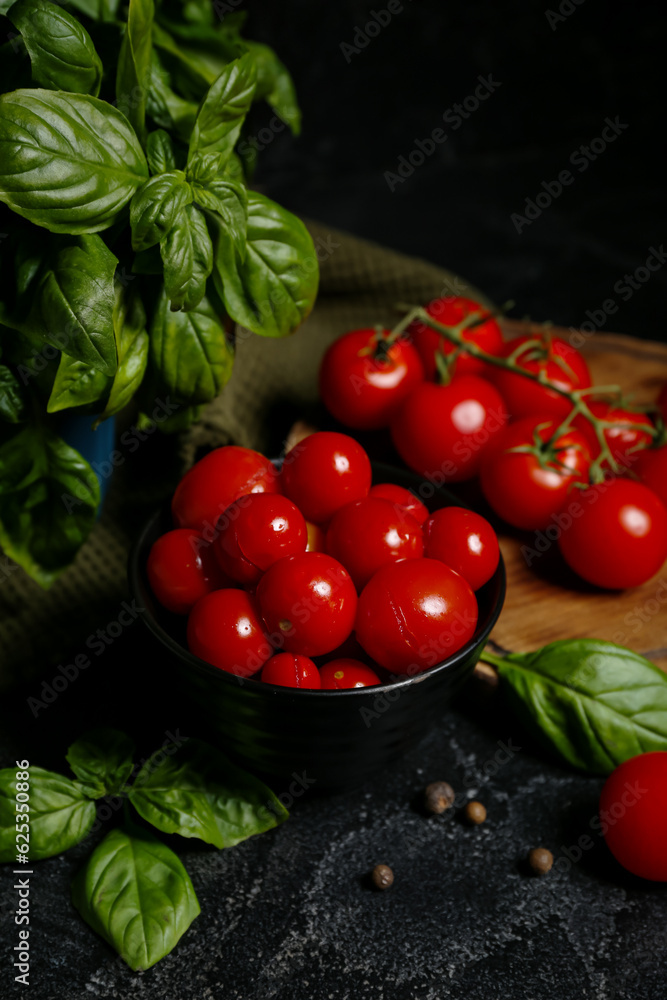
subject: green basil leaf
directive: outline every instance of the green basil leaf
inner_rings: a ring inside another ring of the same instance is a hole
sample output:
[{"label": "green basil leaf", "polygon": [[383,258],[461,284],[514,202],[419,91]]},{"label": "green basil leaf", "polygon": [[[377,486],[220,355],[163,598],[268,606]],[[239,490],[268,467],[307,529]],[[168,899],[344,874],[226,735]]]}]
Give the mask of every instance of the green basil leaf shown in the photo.
[{"label": "green basil leaf", "polygon": [[191,202],[193,196],[191,187],[186,181],[184,172],[177,170],[151,177],[135,194],[130,207],[130,218],[132,229],[132,246],[137,251],[145,250],[158,243],[168,234],[182,208]]},{"label": "green basil leaf", "polygon": [[114,313],[114,329],[118,358],[118,368],[113,380],[105,409],[94,426],[123,409],[130,401],[141,384],[147,366],[149,350],[149,340],[146,328],[146,315],[139,294],[132,291],[126,292],[118,288]]},{"label": "green basil leaf", "polygon": [[213,249],[211,240],[203,213],[195,205],[187,205],[178,215],[171,230],[160,246],[164,267],[165,292],[169,299],[172,310],[184,309],[191,310],[201,302],[206,290],[206,282],[213,268]]},{"label": "green basil leaf", "polygon": [[0,96],[0,199],[19,215],[53,232],[76,234],[93,233],[108,228],[147,177],[148,171],[144,155],[135,134],[122,114],[110,105],[92,96],[38,89],[22,89]]},{"label": "green basil leaf", "polygon": [[185,97],[199,101],[220,73],[220,68],[211,67],[207,59],[200,53],[194,51],[180,40],[177,42],[160,24],[155,24],[153,30],[153,43],[160,52],[162,58],[172,74],[174,85]]},{"label": "green basil leaf", "polygon": [[253,332],[264,336],[281,337],[292,333],[309,314],[316,298],[318,283],[318,261],[311,237],[301,221],[285,209],[256,192],[248,192],[247,251],[245,260],[240,261],[231,238],[221,226],[215,227],[215,260],[213,277],[216,289],[231,317]]},{"label": "green basil leaf", "polygon": [[116,17],[121,0],[68,0],[69,5],[78,10],[85,15],[96,21],[112,21]]},{"label": "green basil leaf", "polygon": [[150,77],[152,48],[152,31],[155,9],[153,0],[130,0],[129,5],[127,25],[121,46],[117,69],[116,88],[117,105],[125,114],[141,141],[145,140],[146,95]]},{"label": "green basil leaf", "polygon": [[220,321],[206,298],[195,308],[187,312],[170,310],[168,296],[163,292],[154,317],[150,337],[151,357],[161,388],[176,402],[194,405],[211,401],[221,390],[231,375],[233,363],[233,351]]},{"label": "green basil leaf", "polygon": [[190,878],[178,857],[148,831],[139,828],[134,824],[127,824],[126,828],[112,830],[97,847],[73,881],[72,900],[86,922],[111,945],[134,971],[149,968],[170,952],[201,911]]},{"label": "green basil leaf", "polygon": [[27,332],[66,352],[72,357],[108,375],[114,375],[117,365],[113,326],[114,292],[114,277],[118,261],[98,235],[54,239],[48,244],[50,251],[40,271],[38,284],[26,294],[32,304],[27,319]]},{"label": "green basil leaf", "polygon": [[146,97],[147,105],[147,111],[156,123],[166,129],[173,130],[183,141],[188,142],[198,113],[198,106],[195,102],[184,99],[172,89],[170,77],[154,50],[152,55],[148,89]]},{"label": "green basil leaf", "polygon": [[241,260],[245,260],[246,248],[248,207],[247,206],[247,189],[242,185],[223,177],[216,177],[203,184],[193,184],[193,192],[196,203],[216,214],[222,220],[227,234]]},{"label": "green basil leaf", "polygon": [[101,86],[103,67],[90,36],[78,20],[48,0],[17,0],[8,13],[9,20],[20,31],[31,59],[32,75],[34,82],[41,87],[97,96]]},{"label": "green basil leaf", "polygon": [[18,423],[23,419],[25,410],[22,390],[17,378],[10,368],[0,364],[0,418],[11,423]]},{"label": "green basil leaf", "polygon": [[88,795],[95,798],[119,793],[132,773],[135,744],[125,733],[110,727],[103,727],[85,734],[74,742],[67,751],[66,758],[72,770]]},{"label": "green basil leaf", "polygon": [[263,98],[271,105],[278,115],[288,126],[294,135],[299,135],[301,130],[301,112],[297,99],[293,80],[287,69],[272,49],[264,44],[244,39],[244,44],[253,57],[257,71],[257,87],[255,99]]},{"label": "green basil leaf", "polygon": [[146,149],[147,160],[152,174],[156,175],[173,171],[176,165],[172,140],[168,133],[161,128],[150,133],[147,138]]},{"label": "green basil leaf", "polygon": [[72,448],[45,427],[29,426],[0,446],[0,544],[8,556],[18,563],[42,586],[48,587],[72,561],[93,526],[100,497],[98,479],[88,463]]},{"label": "green basil leaf", "polygon": [[170,757],[160,750],[161,762],[156,764],[151,757],[140,771],[130,792],[131,802],[142,817],[163,832],[198,838],[219,848],[228,847],[277,826],[288,817],[288,812],[269,788],[256,778],[230,762],[224,754],[204,742],[191,738]]},{"label": "green basil leaf", "polygon": [[[63,776],[37,767],[29,766],[29,783],[29,846],[28,857],[31,862],[57,855],[77,844],[86,836],[93,824],[96,814],[94,803],[86,796],[78,784]],[[17,854],[17,817],[25,814],[16,812],[16,768],[0,770],[0,862],[15,861]]]},{"label": "green basil leaf", "polygon": [[530,654],[511,654],[501,659],[494,657],[490,660],[497,665],[506,697],[528,730],[561,759],[578,768],[605,775],[630,757],[650,751],[667,751],[667,676],[657,667],[639,654],[609,642],[590,639],[556,641]]},{"label": "green basil leaf", "polygon": [[83,406],[97,402],[105,395],[109,388],[110,378],[98,370],[66,354],[62,353],[47,406],[47,412],[52,413],[72,407]]},{"label": "green basil leaf", "polygon": [[[159,431],[164,434],[182,433],[199,421],[205,408],[203,404],[198,406],[182,407],[180,410],[156,425]],[[147,418],[152,427],[154,422]]]},{"label": "green basil leaf", "polygon": [[241,127],[252,102],[256,80],[256,73],[252,57],[247,54],[228,65],[211,86],[201,106],[191,135],[188,156],[188,167],[197,156],[216,153],[222,154],[222,164],[229,157],[239,136]]}]

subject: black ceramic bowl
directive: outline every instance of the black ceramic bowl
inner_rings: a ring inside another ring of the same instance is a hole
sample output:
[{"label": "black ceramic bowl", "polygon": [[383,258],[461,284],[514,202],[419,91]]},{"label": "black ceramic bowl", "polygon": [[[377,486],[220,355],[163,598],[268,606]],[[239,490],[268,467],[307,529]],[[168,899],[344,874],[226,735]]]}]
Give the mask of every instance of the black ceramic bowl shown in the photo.
[{"label": "black ceramic bowl", "polygon": [[[131,553],[129,571],[131,590],[143,612],[142,618],[158,642],[162,655],[155,661],[156,683],[167,685],[195,712],[190,712],[192,735],[212,735],[240,763],[270,779],[273,786],[304,775],[319,790],[331,790],[361,783],[418,742],[475,666],[501,610],[505,593],[505,571],[502,559],[492,579],[477,592],[480,619],[473,639],[445,661],[421,674],[382,686],[345,690],[299,690],[265,684],[257,680],[239,678],[210,665],[188,651],[185,644],[185,618],[171,614],[157,603],[148,584],[145,566],[152,543],[172,525],[168,509],[155,513],[144,527]],[[436,488],[408,472],[380,464],[373,464],[374,482],[392,482],[416,491],[430,509],[462,503],[445,489]]]}]

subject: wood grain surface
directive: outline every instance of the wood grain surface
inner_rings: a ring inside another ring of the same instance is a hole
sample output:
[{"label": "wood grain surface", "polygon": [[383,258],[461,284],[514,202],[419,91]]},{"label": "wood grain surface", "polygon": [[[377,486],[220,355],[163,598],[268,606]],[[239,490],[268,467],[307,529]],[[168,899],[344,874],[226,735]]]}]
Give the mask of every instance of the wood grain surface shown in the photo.
[{"label": "wood grain surface", "polygon": [[[556,545],[544,536],[538,543],[545,552],[533,555],[537,549],[535,533],[509,533],[509,529],[500,534],[501,549],[507,566],[508,586],[505,607],[491,638],[501,650],[524,652],[560,638],[595,637],[616,642],[642,653],[667,670],[667,565],[651,580],[642,586],[622,592],[603,592],[580,581],[562,562]],[[667,346],[621,335],[596,333],[592,336],[554,328],[553,333],[566,339],[575,336],[573,343],[585,354],[595,385],[618,384],[639,402],[654,401],[662,383],[667,382]],[[505,321],[506,335],[511,336],[526,332],[526,324]]]}]

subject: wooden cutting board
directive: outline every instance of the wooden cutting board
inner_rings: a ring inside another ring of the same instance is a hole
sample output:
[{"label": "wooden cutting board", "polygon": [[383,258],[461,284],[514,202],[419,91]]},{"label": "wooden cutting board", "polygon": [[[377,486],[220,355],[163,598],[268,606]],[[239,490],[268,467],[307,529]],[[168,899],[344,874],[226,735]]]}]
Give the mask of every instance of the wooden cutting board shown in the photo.
[{"label": "wooden cutting board", "polygon": [[[667,563],[653,579],[642,586],[623,592],[602,592],[582,582],[563,565],[555,544],[528,565],[521,546],[534,547],[534,533],[503,533],[499,537],[507,569],[508,587],[504,609],[491,638],[502,651],[526,652],[557,639],[581,637],[594,637],[616,642],[641,653],[667,670]],[[637,402],[654,401],[663,382],[667,382],[667,346],[616,334],[597,333],[592,336],[582,335],[581,351],[585,354],[595,385],[619,384],[625,392],[632,392]],[[526,324],[507,321],[504,325],[508,338],[526,332]],[[553,334],[569,339],[572,331],[553,328]]]}]

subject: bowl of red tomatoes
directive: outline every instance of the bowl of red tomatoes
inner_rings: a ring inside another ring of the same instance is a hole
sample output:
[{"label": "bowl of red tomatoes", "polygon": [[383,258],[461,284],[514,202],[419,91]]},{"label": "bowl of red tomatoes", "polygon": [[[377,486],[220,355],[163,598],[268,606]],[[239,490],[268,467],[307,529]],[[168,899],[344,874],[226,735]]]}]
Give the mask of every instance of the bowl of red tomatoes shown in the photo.
[{"label": "bowl of red tomatoes", "polygon": [[484,518],[461,504],[451,493],[409,472],[371,462],[359,443],[344,433],[322,432],[308,436],[276,463],[249,449],[230,446],[215,449],[193,466],[178,485],[170,506],[154,513],[137,539],[130,560],[130,582],[145,622],[160,647],[160,679],[190,711],[191,727],[216,737],[236,760],[275,781],[302,779],[324,791],[360,783],[417,744],[473,669],[501,610],[505,592],[505,572],[494,531]]}]

